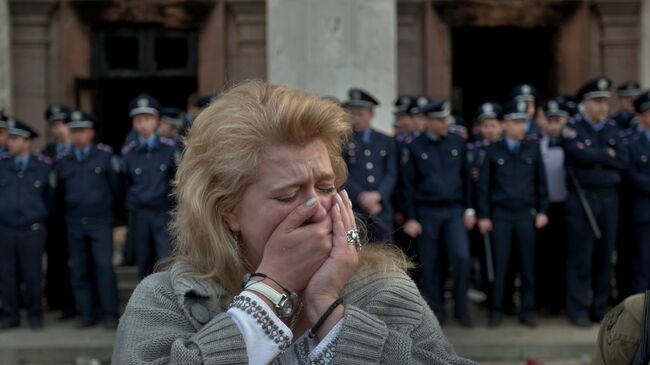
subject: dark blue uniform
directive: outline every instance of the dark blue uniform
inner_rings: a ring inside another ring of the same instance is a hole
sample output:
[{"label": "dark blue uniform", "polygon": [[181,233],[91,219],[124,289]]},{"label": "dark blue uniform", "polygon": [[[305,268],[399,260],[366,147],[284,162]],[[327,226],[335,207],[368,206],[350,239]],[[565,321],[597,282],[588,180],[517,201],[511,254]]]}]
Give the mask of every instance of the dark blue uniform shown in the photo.
[{"label": "dark blue uniform", "polygon": [[368,215],[358,204],[359,195],[363,192],[372,191],[377,191],[381,196],[382,211],[375,217],[370,217],[371,221],[368,228],[376,240],[390,240],[393,229],[393,210],[391,202],[391,197],[397,181],[397,159],[395,142],[391,137],[369,128],[364,139],[364,132],[354,132],[352,141],[347,144],[344,153],[344,158],[348,168],[349,174],[346,185],[346,189],[356,210],[364,215]]},{"label": "dark blue uniform", "polygon": [[13,156],[5,154],[0,157],[0,227],[0,291],[4,303],[3,326],[18,325],[20,320],[19,311],[19,283],[21,278],[25,285],[25,297],[30,324],[42,321],[41,294],[42,262],[45,240],[44,223],[51,208],[52,184],[50,164],[47,158],[34,155],[30,156],[26,166],[18,166]]},{"label": "dark blue uniform", "polygon": [[470,268],[469,242],[463,219],[464,211],[467,205],[467,190],[468,184],[465,140],[456,134],[434,137],[428,133],[424,133],[407,146],[408,155],[403,158],[402,179],[405,217],[406,221],[416,219],[422,227],[422,233],[418,239],[418,249],[422,270],[424,288],[423,293],[439,320],[445,321],[443,280],[444,270],[441,264],[444,250],[441,242],[445,243],[449,262],[453,268],[455,316],[458,320],[468,317],[466,299],[469,282]]},{"label": "dark blue uniform", "polygon": [[[608,119],[597,128],[580,113],[566,130],[562,145],[565,151],[565,161],[567,168],[567,183],[569,194],[566,206],[567,212],[568,241],[567,286],[567,304],[568,314],[574,323],[583,322],[590,315],[592,320],[600,320],[604,316],[610,289],[610,281],[612,270],[612,255],[616,238],[619,202],[616,189],[621,181],[621,171],[628,166],[628,154],[615,123]],[[602,240],[596,241],[584,209],[580,202],[575,184],[570,179],[573,172],[586,196],[587,202],[594,215],[602,235]],[[589,290],[594,290],[590,313],[589,311]],[[608,154],[608,147],[616,151],[615,156]]]},{"label": "dark blue uniform", "polygon": [[113,238],[112,234],[114,201],[120,194],[120,162],[107,145],[89,145],[86,153],[73,148],[72,153],[63,156],[56,164],[57,185],[63,195],[68,232],[71,279],[77,311],[83,323],[94,323],[93,293],[97,292],[103,318],[108,320],[117,318],[117,290],[115,273],[112,262],[113,252]]},{"label": "dark blue uniform", "polygon": [[628,146],[629,150],[630,160],[628,175],[632,188],[633,199],[632,206],[635,243],[633,251],[634,257],[632,264],[631,289],[633,293],[640,293],[650,289],[650,132],[645,130],[638,130],[630,137]]},{"label": "dark blue uniform", "polygon": [[133,238],[136,261],[141,279],[151,273],[155,262],[168,256],[170,252],[170,239],[167,227],[169,220],[169,212],[172,208],[171,189],[171,183],[175,174],[179,152],[173,140],[164,137],[154,136],[154,141],[150,144],[134,141],[125,146],[123,150],[123,169],[127,187],[126,196],[126,206],[132,214],[132,224],[129,228]]},{"label": "dark blue uniform", "polygon": [[521,140],[518,147],[510,148],[504,139],[487,147],[485,151],[485,160],[481,167],[478,188],[478,197],[477,204],[479,217],[492,219],[493,226],[492,237],[495,278],[492,294],[492,315],[501,316],[504,310],[504,296],[506,285],[508,267],[513,249],[513,236],[516,240],[521,273],[522,285],[520,318],[525,319],[532,315],[534,308],[534,284],[535,216],[539,213],[546,213],[548,206],[548,197],[546,175],[539,146],[535,143]]}]

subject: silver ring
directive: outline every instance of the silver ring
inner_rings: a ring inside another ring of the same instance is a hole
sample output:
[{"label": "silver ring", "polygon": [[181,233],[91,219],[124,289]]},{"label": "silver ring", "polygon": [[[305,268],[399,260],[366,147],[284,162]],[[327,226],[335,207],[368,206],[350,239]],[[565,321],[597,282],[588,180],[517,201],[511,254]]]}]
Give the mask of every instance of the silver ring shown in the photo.
[{"label": "silver ring", "polygon": [[362,249],[361,248],[361,243],[358,228],[354,228],[346,232],[347,244],[351,246],[353,246],[358,250]]}]

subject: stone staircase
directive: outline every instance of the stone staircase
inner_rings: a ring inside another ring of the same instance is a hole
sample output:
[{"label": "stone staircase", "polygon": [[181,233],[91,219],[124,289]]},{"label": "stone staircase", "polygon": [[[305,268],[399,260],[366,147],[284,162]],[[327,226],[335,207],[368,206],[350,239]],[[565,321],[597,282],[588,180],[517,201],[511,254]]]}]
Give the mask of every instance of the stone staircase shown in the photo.
[{"label": "stone staircase", "polygon": [[[564,317],[539,318],[540,327],[536,329],[528,329],[519,325],[515,318],[506,318],[503,326],[497,329],[487,329],[485,310],[474,304],[471,312],[477,327],[470,329],[464,329],[451,322],[442,329],[460,355],[475,360],[480,364],[497,365],[585,365],[590,363],[590,357],[593,352],[598,330],[597,326],[587,330],[572,327]],[[100,326],[84,330],[75,329],[75,321],[61,322],[56,321],[57,313],[47,313],[45,321],[45,329],[37,332],[32,331],[25,327],[0,333],[0,364],[59,364],[92,365],[110,364],[110,360],[115,332],[104,329]],[[137,268],[119,265],[116,269],[118,280],[118,288],[121,311],[125,307],[132,292],[138,284]]]}]

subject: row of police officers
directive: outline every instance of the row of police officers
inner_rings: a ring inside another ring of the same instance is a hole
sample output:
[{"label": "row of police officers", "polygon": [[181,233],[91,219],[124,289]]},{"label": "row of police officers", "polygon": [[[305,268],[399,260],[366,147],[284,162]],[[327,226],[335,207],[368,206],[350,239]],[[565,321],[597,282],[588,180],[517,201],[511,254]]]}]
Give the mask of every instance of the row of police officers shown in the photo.
[{"label": "row of police officers", "polygon": [[[151,273],[155,262],[169,255],[171,248],[167,226],[171,207],[170,186],[179,159],[182,140],[178,132],[186,122],[183,113],[174,109],[162,108],[156,99],[142,93],[129,104],[129,112],[133,127],[120,156],[108,146],[95,143],[95,118],[87,113],[57,105],[49,107],[45,115],[56,141],[38,154],[31,153],[31,144],[37,133],[25,123],[15,118],[2,115],[0,123],[0,168],[0,296],[3,306],[0,329],[12,328],[20,325],[19,303],[22,297],[26,305],[28,325],[35,330],[43,327],[41,302],[42,258],[47,245],[48,261],[46,294],[51,307],[63,310],[63,317],[71,317],[76,311],[80,328],[90,327],[101,321],[107,329],[117,327],[118,305],[116,277],[113,265],[113,226],[115,205],[124,197],[131,217],[129,234],[134,250],[140,279]],[[19,289],[22,282],[25,288],[23,295]]]},{"label": "row of police officers", "polygon": [[[619,267],[628,274],[617,285],[620,295],[646,290],[650,284],[650,92],[641,93],[637,83],[626,83],[618,88],[621,110],[609,116],[611,81],[604,76],[586,82],[574,97],[559,95],[542,103],[537,103],[535,87],[525,84],[515,87],[509,100],[503,106],[488,100],[478,108],[471,133],[451,113],[449,103],[425,97],[400,96],[395,103],[395,134],[392,138],[372,128],[373,110],[380,103],[369,93],[359,88],[352,88],[342,106],[348,110],[354,132],[347,142],[343,153],[350,172],[347,188],[358,212],[367,220],[374,239],[403,241],[407,250],[414,242],[421,271],[420,284],[424,296],[440,321],[446,321],[445,284],[449,276],[453,283],[453,317],[463,326],[473,326],[468,310],[467,296],[472,276],[472,254],[481,258],[481,277],[489,299],[489,326],[500,326],[505,314],[512,310],[515,276],[520,278],[519,320],[524,326],[536,327],[535,312],[540,308],[554,314],[565,308],[573,325],[585,327],[603,319],[612,290],[613,258],[618,239]],[[620,216],[625,217],[630,231],[625,242],[618,236]],[[621,188],[631,197],[626,215],[619,212]]]}]

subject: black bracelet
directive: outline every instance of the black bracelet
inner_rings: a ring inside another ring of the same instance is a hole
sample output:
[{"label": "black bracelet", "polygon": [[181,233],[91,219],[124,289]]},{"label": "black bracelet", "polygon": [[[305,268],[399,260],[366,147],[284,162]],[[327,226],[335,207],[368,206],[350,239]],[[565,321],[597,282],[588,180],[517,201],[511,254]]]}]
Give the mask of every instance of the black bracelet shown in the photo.
[{"label": "black bracelet", "polygon": [[316,333],[327,319],[337,307],[341,304],[342,304],[342,298],[338,298],[333,304],[331,304],[325,312],[319,319],[315,325],[309,330],[309,337],[313,339],[316,335]]},{"label": "black bracelet", "polygon": [[246,274],[242,287],[246,288],[245,287],[252,277],[260,277],[264,279],[268,279],[270,280],[280,287],[287,295],[291,296],[293,293],[288,289],[283,286],[275,280],[267,275],[263,273],[256,272],[254,273]]}]

